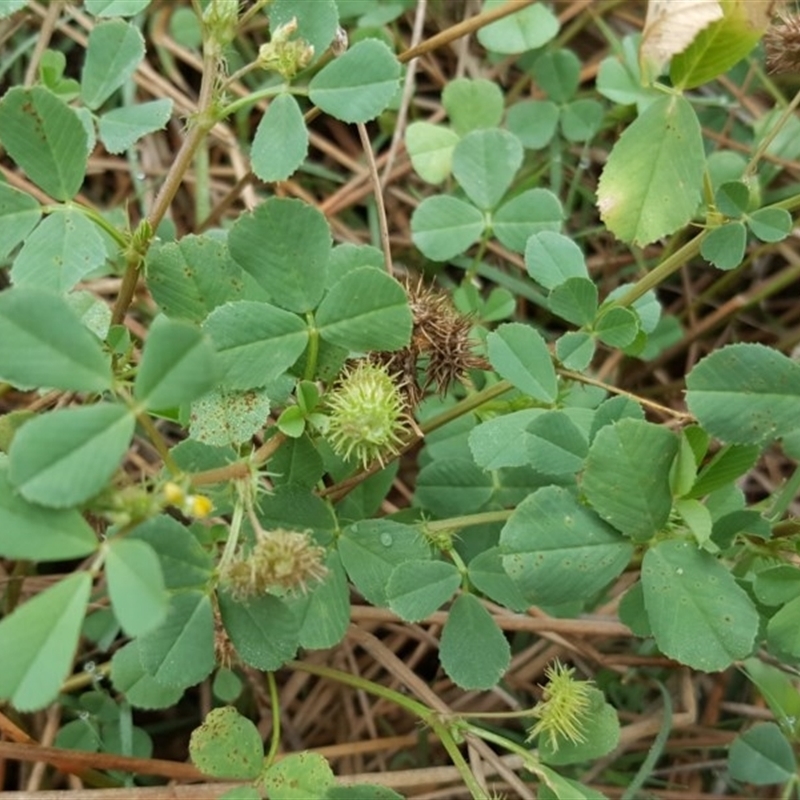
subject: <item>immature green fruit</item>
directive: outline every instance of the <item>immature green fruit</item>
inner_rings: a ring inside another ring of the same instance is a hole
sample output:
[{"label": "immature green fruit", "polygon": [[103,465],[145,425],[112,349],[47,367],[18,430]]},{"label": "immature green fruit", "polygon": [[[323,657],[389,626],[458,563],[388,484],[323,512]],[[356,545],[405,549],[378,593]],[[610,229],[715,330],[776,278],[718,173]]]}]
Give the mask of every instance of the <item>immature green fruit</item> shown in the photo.
[{"label": "immature green fruit", "polygon": [[326,436],[335,453],[345,459],[356,458],[366,468],[370,462],[377,458],[383,464],[383,457],[388,453],[396,453],[407,431],[407,419],[403,397],[393,378],[383,366],[360,359],[353,367],[346,370],[335,388],[326,399],[329,416],[329,423]]},{"label": "immature green fruit", "polygon": [[260,534],[257,542],[249,552],[240,554],[220,569],[220,583],[238,600],[244,602],[251,598],[260,596],[276,588],[305,592],[309,582],[322,580],[328,572],[324,563],[325,549],[316,545],[309,534],[277,529]]},{"label": "immature green fruit", "polygon": [[557,660],[544,671],[548,679],[548,683],[544,688],[542,700],[533,710],[533,715],[538,720],[529,732],[528,741],[540,735],[547,737],[554,752],[558,750],[560,740],[566,739],[575,744],[586,742],[582,729],[586,721],[590,703],[591,682],[578,680],[573,677],[575,672],[574,668],[567,668]]}]

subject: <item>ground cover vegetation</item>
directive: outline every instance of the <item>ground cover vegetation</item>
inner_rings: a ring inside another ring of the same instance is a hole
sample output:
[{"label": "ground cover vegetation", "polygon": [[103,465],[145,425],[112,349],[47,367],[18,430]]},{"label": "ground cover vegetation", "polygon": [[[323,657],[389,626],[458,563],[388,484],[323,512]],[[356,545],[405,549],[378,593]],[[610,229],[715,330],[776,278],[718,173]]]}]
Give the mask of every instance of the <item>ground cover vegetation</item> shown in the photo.
[{"label": "ground cover vegetation", "polygon": [[2,0],[0,33],[0,785],[21,799],[51,788],[61,796],[237,798],[413,798],[790,797],[798,795],[800,576],[798,557],[800,265],[793,215],[800,204],[800,19],[792,3],[701,0],[532,2],[404,0],[85,0],[79,3]]}]

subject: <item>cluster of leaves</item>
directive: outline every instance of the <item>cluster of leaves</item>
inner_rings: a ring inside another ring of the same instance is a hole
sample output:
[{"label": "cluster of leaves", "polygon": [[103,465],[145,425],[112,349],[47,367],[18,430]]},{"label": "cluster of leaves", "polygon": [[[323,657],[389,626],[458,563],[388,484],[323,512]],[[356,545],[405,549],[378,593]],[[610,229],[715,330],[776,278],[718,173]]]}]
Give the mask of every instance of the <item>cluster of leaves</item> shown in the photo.
[{"label": "cluster of leaves", "polygon": [[[11,287],[0,293],[0,379],[19,389],[55,391],[75,401],[54,411],[8,413],[0,429],[0,557],[43,564],[84,559],[82,567],[12,610],[0,622],[0,652],[13,653],[0,674],[0,696],[22,711],[44,708],[67,689],[81,634],[109,657],[108,672],[127,714],[96,686],[75,705],[94,714],[61,730],[64,744],[112,748],[130,708],[168,708],[213,672],[216,696],[233,703],[241,692],[237,665],[273,673],[302,650],[333,647],[346,635],[351,590],[411,623],[448,608],[438,651],[443,670],[460,688],[493,688],[509,667],[512,648],[483,599],[520,613],[533,604],[561,617],[592,609],[632,563],[642,570],[620,604],[620,619],[662,653],[698,671],[720,671],[764,648],[787,663],[799,662],[800,573],[776,531],[798,479],[765,504],[752,506],[735,483],[777,439],[796,456],[800,366],[776,350],[756,344],[732,344],[706,356],[686,378],[688,408],[679,431],[645,418],[645,401],[609,393],[588,374],[599,349],[648,360],[667,346],[679,323],[664,316],[654,289],[694,254],[730,271],[746,258],[748,233],[769,244],[789,235],[796,196],[766,207],[760,198],[776,171],[723,153],[706,156],[698,111],[688,90],[723,74],[753,48],[768,22],[744,20],[739,4],[729,3],[671,52],[671,87],[656,79],[664,66],[651,46],[670,22],[654,11],[642,44],[628,36],[598,70],[598,97],[579,97],[579,59],[553,43],[559,22],[539,3],[480,28],[477,40],[492,53],[524,56],[544,98],[508,104],[496,83],[457,79],[442,92],[448,125],[415,120],[406,131],[406,148],[421,180],[446,190],[423,198],[410,219],[413,244],[423,256],[467,271],[453,298],[470,320],[448,310],[458,341],[421,344],[420,297],[385,271],[385,254],[370,245],[334,244],[329,224],[318,208],[298,199],[271,196],[221,229],[178,237],[162,220],[196,146],[217,121],[269,98],[249,148],[252,171],[265,182],[283,181],[304,165],[311,106],[347,124],[372,121],[399,99],[402,64],[384,31],[368,29],[337,56],[342,3],[275,0],[267,7],[271,40],[235,76],[266,73],[245,97],[231,102],[225,92],[227,51],[243,18],[236,0],[199,2],[192,17],[205,56],[203,100],[154,210],[132,231],[78,199],[96,141],[115,154],[164,126],[172,113],[170,100],[132,103],[123,90],[146,54],[135,16],[148,10],[149,0],[85,0],[93,21],[79,80],[65,77],[66,59],[57,49],[44,53],[36,86],[14,86],[0,98],[0,140],[10,158],[53,203],[0,183],[0,257],[8,261]],[[578,194],[552,162],[553,151],[575,147],[583,156],[611,117],[609,103],[638,112],[610,152],[597,188],[597,209],[607,230],[626,243],[644,246],[697,222],[704,230],[643,277],[603,296],[568,228]],[[329,798],[343,796],[325,762],[306,753],[272,764],[253,725],[228,707],[214,711],[192,739],[192,759],[208,775],[254,782],[233,797],[293,797],[288,784]],[[786,782],[795,771],[789,743],[799,736],[796,694],[783,674],[752,657],[745,664],[781,722],[749,730],[734,745],[737,780]],[[525,763],[555,797],[594,796],[548,767],[595,759],[611,751],[620,737],[617,716],[598,689],[582,696],[580,730],[551,727]],[[522,261],[527,280],[508,283],[549,310],[561,332],[552,336],[513,316],[515,295],[505,287],[483,300],[471,284],[488,249],[501,246]],[[141,343],[122,322],[130,299],[123,291],[113,312],[78,283],[117,270],[130,288],[141,275],[158,309]],[[376,516],[397,471],[396,452],[424,437],[412,508],[392,519]],[[231,565],[251,572],[275,532],[293,532],[299,560],[267,564],[257,597],[230,590]],[[412,354],[406,384],[443,393],[406,406],[373,388],[397,377],[392,354]],[[139,485],[120,468],[134,440],[149,439],[164,467]],[[750,132],[752,149],[765,152],[792,123],[785,114]],[[349,361],[385,371],[370,391],[342,391],[366,372]],[[373,432],[368,421],[381,397],[394,404],[376,417],[397,430]],[[159,419],[179,425],[186,437],[174,446],[161,432]],[[348,786],[347,797],[396,797],[392,791]],[[375,1],[366,12],[385,22],[389,8]],[[215,524],[201,521],[213,500]],[[756,755],[775,752],[763,770]],[[445,368],[450,346],[457,368]]]}]

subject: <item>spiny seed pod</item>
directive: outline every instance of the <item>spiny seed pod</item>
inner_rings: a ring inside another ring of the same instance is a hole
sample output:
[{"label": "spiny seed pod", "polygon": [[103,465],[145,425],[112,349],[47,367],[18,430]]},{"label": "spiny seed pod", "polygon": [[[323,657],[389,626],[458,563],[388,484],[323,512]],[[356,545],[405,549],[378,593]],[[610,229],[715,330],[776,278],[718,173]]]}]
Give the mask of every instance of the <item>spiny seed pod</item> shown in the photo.
[{"label": "spiny seed pod", "polygon": [[763,40],[766,56],[766,64],[770,73],[795,73],[800,72],[800,15],[790,15],[784,12],[779,15],[779,20],[768,28]]},{"label": "spiny seed pod", "polygon": [[356,458],[365,469],[376,458],[383,464],[383,457],[388,453],[396,454],[408,430],[404,398],[397,383],[384,366],[363,359],[346,369],[336,386],[325,399],[329,415],[329,424],[326,436],[335,453],[345,459]]},{"label": "spiny seed pod", "polygon": [[425,369],[426,379],[422,389],[434,384],[441,395],[445,394],[454,382],[463,380],[470,369],[490,369],[486,361],[472,352],[473,342],[470,336],[473,320],[455,309],[446,295],[425,287],[421,279],[415,284],[405,283],[414,320],[411,348],[418,354],[428,356],[428,361]]},{"label": "spiny seed pod", "polygon": [[328,573],[324,563],[325,549],[314,544],[309,534],[278,529],[261,534],[258,541],[249,553],[240,555],[221,568],[219,577],[221,583],[237,600],[242,601],[262,595],[275,588],[306,591],[308,582],[321,579]]},{"label": "spiny seed pod", "polygon": [[539,735],[546,735],[553,751],[557,751],[560,739],[566,739],[575,744],[585,742],[585,736],[582,729],[587,719],[587,715],[591,702],[590,694],[593,690],[591,682],[577,680],[573,677],[575,670],[564,666],[557,660],[544,671],[549,681],[544,688],[542,701],[533,709],[533,714],[538,720],[529,732],[528,741]]}]

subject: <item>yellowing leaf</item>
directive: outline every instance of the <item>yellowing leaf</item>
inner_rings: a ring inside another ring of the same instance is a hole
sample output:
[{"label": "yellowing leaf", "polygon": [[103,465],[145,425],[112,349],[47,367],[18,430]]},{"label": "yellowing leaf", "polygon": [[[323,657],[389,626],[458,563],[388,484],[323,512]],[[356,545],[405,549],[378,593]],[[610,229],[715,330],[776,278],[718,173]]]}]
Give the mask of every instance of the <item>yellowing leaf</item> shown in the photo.
[{"label": "yellowing leaf", "polygon": [[649,0],[639,57],[643,82],[651,82],[663,69],[673,56],[683,52],[692,42],[698,34],[714,21],[722,18],[723,12],[719,0]]}]

